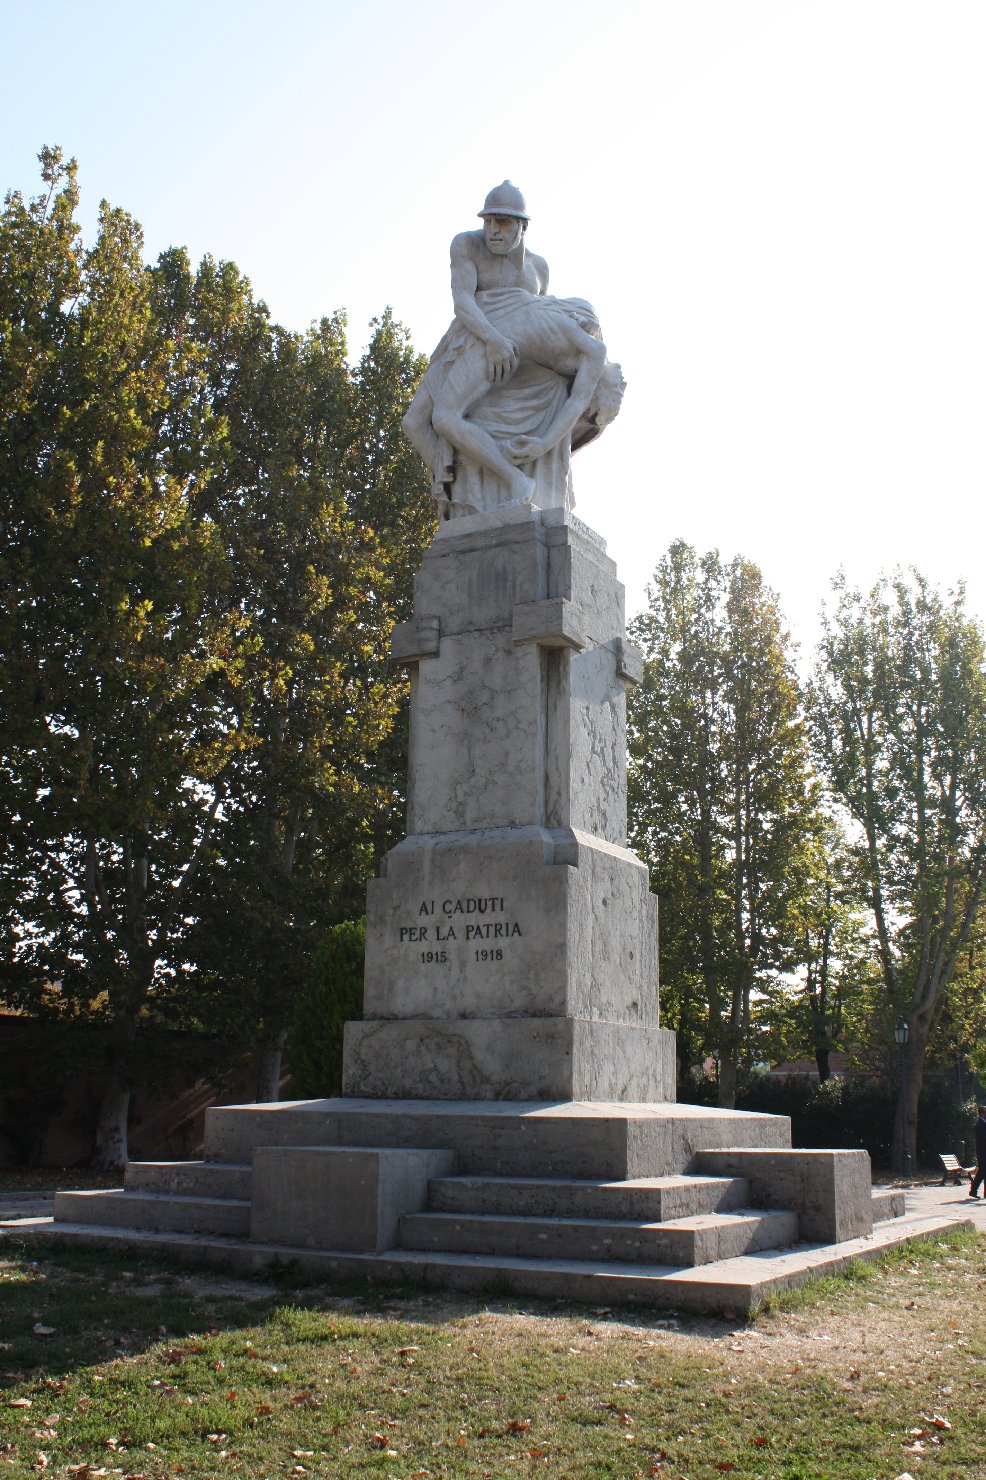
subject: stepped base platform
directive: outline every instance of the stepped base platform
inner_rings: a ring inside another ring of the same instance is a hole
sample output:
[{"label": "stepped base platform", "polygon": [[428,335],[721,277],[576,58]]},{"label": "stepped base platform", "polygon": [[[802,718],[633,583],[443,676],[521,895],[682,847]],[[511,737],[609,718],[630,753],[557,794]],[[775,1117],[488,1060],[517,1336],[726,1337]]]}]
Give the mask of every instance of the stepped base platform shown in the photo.
[{"label": "stepped base platform", "polygon": [[872,1192],[868,1157],[862,1152],[793,1150],[787,1118],[673,1104],[390,1101],[341,1099],[217,1108],[207,1115],[205,1160],[192,1163],[130,1163],[120,1190],[56,1193],[53,1219],[27,1218],[5,1225],[22,1238],[53,1243],[93,1245],[251,1272],[279,1262],[333,1280],[477,1290],[492,1288],[546,1298],[708,1311],[749,1311],[773,1291],[916,1237],[963,1225],[964,1218],[907,1218],[901,1192]]},{"label": "stepped base platform", "polygon": [[395,1251],[372,1255],[243,1241],[215,1236],[196,1236],[39,1219],[0,1223],[0,1230],[32,1244],[67,1247],[89,1247],[241,1273],[261,1273],[273,1265],[288,1266],[326,1281],[385,1286],[420,1286],[459,1292],[482,1291],[577,1303],[737,1315],[753,1312],[769,1297],[813,1278],[836,1273],[854,1261],[874,1259],[896,1246],[972,1226],[972,1219],[962,1216],[906,1215],[876,1224],[870,1236],[834,1245],[805,1245],[738,1256],[690,1268],[632,1262]]}]

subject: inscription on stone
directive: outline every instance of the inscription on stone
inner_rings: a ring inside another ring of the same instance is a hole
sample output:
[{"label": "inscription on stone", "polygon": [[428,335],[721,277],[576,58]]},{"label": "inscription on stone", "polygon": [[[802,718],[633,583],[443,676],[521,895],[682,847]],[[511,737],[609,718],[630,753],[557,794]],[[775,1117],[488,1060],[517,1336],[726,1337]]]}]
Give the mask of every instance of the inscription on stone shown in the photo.
[{"label": "inscription on stone", "polygon": [[[449,943],[506,940],[521,937],[523,933],[520,924],[508,917],[505,896],[465,896],[451,898],[422,900],[417,913],[418,923],[398,926],[400,944],[427,944],[430,948],[420,952],[421,964],[445,964],[449,958],[445,948]],[[474,961],[499,961],[503,959],[502,948],[474,950]]]}]

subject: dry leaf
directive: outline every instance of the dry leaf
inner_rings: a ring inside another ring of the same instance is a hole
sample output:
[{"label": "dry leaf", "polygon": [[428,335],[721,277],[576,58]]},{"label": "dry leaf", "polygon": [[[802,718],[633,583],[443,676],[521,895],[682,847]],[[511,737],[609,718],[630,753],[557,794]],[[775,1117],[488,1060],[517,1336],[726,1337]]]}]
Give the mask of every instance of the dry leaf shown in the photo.
[{"label": "dry leaf", "polygon": [[11,1400],[8,1406],[16,1408],[30,1408],[32,1405],[32,1400],[25,1398],[20,1398]]},{"label": "dry leaf", "polygon": [[530,1432],[534,1426],[531,1420],[517,1420],[509,1420],[506,1426],[506,1432],[511,1433],[519,1433]]},{"label": "dry leaf", "polygon": [[56,1328],[38,1322],[32,1328],[32,1334],[39,1336],[49,1336],[56,1333]]}]

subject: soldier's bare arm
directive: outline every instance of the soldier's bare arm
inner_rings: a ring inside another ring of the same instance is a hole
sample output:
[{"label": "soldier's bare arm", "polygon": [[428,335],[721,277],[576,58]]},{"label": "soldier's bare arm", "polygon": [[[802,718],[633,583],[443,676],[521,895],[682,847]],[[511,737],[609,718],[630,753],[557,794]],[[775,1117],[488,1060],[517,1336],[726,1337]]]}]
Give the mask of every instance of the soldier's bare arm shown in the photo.
[{"label": "soldier's bare arm", "polygon": [[517,355],[515,347],[496,330],[479,308],[475,296],[478,284],[478,272],[474,252],[484,249],[476,242],[475,233],[460,233],[451,244],[451,274],[452,294],[456,320],[467,329],[485,346],[488,376],[491,381],[503,381],[516,369]]}]

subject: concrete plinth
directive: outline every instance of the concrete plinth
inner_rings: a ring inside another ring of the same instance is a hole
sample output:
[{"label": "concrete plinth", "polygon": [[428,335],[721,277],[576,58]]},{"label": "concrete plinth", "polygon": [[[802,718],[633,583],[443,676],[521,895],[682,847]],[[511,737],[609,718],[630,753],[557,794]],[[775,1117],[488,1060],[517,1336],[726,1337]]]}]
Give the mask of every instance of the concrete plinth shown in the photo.
[{"label": "concrete plinth", "polygon": [[425,1207],[429,1180],[454,1169],[454,1152],[413,1148],[297,1147],[261,1147],[254,1150],[250,1234],[252,1241],[344,1250],[381,1251],[395,1246],[400,1219]]},{"label": "concrete plinth", "polygon": [[465,519],[435,542],[416,580],[414,619],[395,633],[394,654],[411,669],[411,733],[408,796],[409,835],[386,857],[380,878],[368,886],[364,1022],[346,1026],[343,1084],[346,1095],[461,1099],[661,1102],[674,1096],[673,1038],[659,1028],[657,907],[644,866],[626,847],[625,691],[640,667],[624,636],[623,592],[601,540],[562,512],[526,509],[496,522]]}]

